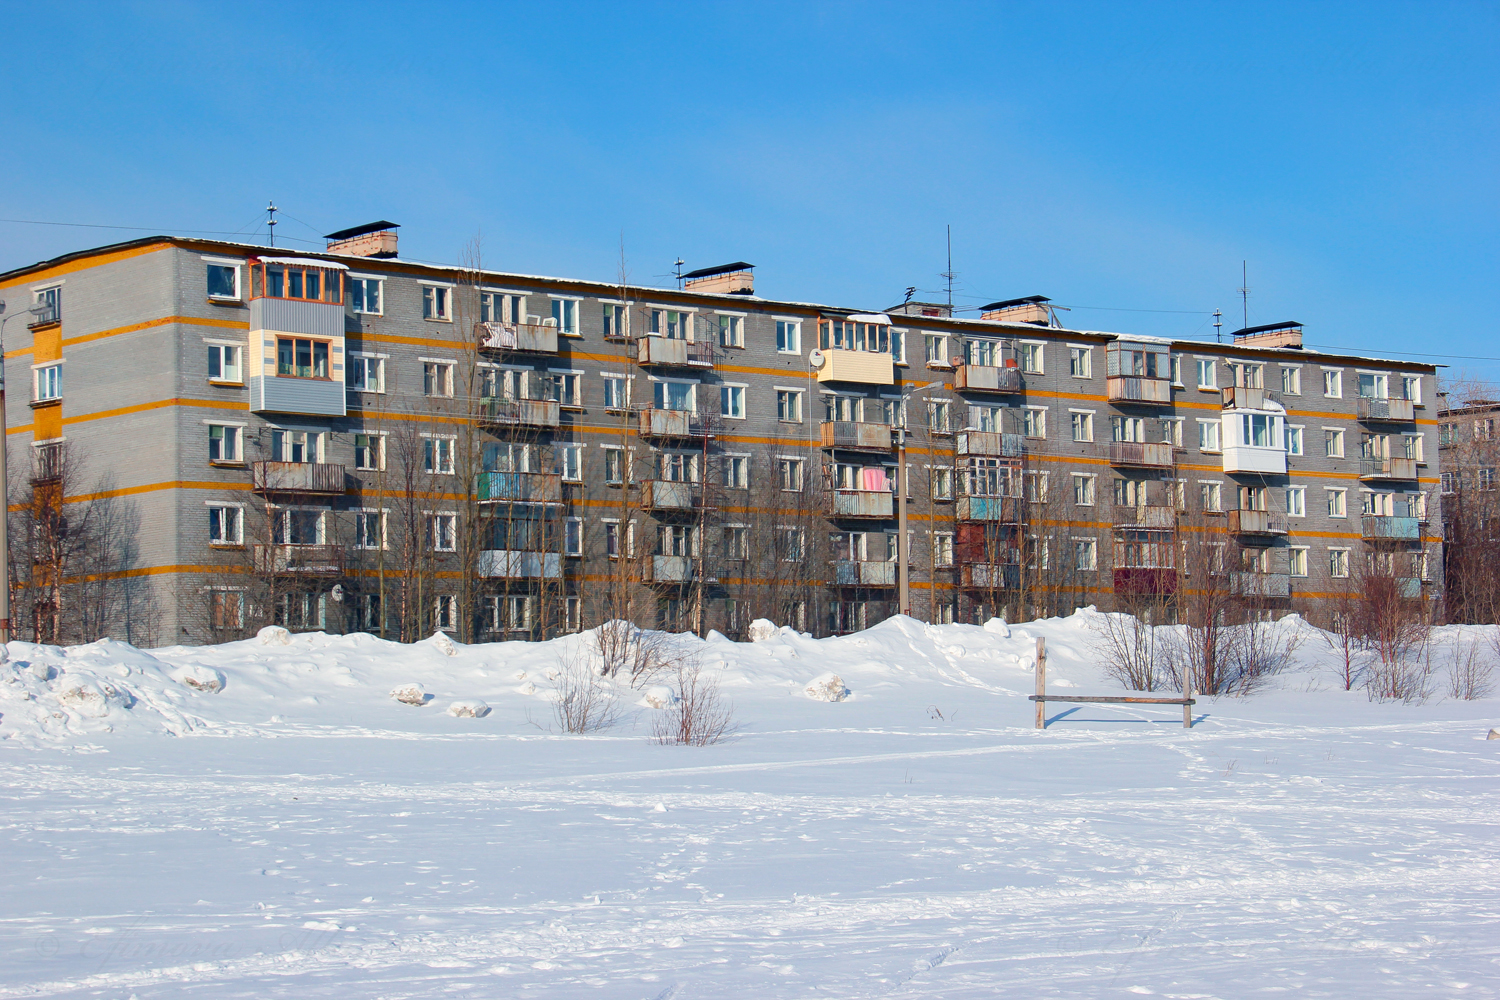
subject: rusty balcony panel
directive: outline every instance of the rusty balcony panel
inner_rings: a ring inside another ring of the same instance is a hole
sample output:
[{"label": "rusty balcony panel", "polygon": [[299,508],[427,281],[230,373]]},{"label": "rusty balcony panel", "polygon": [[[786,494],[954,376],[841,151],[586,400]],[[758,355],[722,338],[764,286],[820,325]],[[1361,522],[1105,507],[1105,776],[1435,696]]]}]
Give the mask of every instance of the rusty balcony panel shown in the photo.
[{"label": "rusty balcony panel", "polygon": [[852,490],[838,489],[824,495],[824,512],[831,518],[891,519],[894,515],[894,495],[888,490]]},{"label": "rusty balcony panel", "polygon": [[639,434],[644,437],[667,438],[701,438],[710,436],[707,427],[695,414],[686,410],[674,410],[645,407],[639,411]]},{"label": "rusty balcony panel", "polygon": [[637,349],[637,361],[643,365],[649,365],[712,368],[714,363],[714,352],[712,342],[693,342],[656,336],[646,336],[639,339]]},{"label": "rusty balcony panel", "polygon": [[985,456],[1019,458],[1025,456],[1025,437],[1019,434],[978,431],[962,431],[956,437],[956,452],[958,456]]},{"label": "rusty balcony panel", "polygon": [[1291,594],[1291,576],[1285,573],[1234,572],[1230,574],[1230,588],[1233,595],[1241,597],[1272,598],[1288,598]]},{"label": "rusty balcony panel", "polygon": [[479,422],[492,426],[511,427],[554,428],[560,426],[560,404],[556,400],[487,398],[480,401]]},{"label": "rusty balcony panel", "polygon": [[1115,505],[1113,509],[1112,523],[1117,527],[1128,527],[1151,530],[1176,530],[1178,509],[1171,506],[1143,506]]},{"label": "rusty balcony panel", "polygon": [[1380,399],[1361,396],[1356,399],[1357,420],[1370,423],[1397,423],[1406,424],[1415,422],[1415,405],[1412,400],[1402,399]]},{"label": "rusty balcony panel", "polygon": [[1108,376],[1106,380],[1107,400],[1113,402],[1170,405],[1172,401],[1170,380],[1166,379],[1135,376]]},{"label": "rusty balcony panel", "polygon": [[549,473],[490,472],[480,474],[476,479],[476,498],[482,502],[559,503],[563,500],[561,474]]},{"label": "rusty balcony panel", "polygon": [[1174,464],[1174,450],[1172,445],[1164,443],[1110,442],[1109,461],[1111,465],[1163,469],[1171,469]]},{"label": "rusty balcony panel", "polygon": [[1012,563],[972,563],[961,566],[960,583],[963,588],[975,590],[1017,589],[1020,585],[1020,565]]},{"label": "rusty balcony panel", "polygon": [[345,491],[344,465],[328,463],[302,463],[261,461],[252,463],[252,482],[254,491],[263,494],[283,493],[317,495],[342,495]]},{"label": "rusty balcony panel", "polygon": [[835,562],[835,586],[891,587],[897,584],[897,563],[886,561],[860,561],[843,560]]},{"label": "rusty balcony panel", "polygon": [[256,572],[264,574],[291,574],[315,576],[341,576],[345,568],[345,551],[341,546],[310,544],[256,544],[253,549],[253,556]]},{"label": "rusty balcony panel", "polygon": [[556,326],[535,324],[491,323],[476,323],[475,335],[481,349],[496,351],[510,351],[556,355],[558,351],[558,330]]},{"label": "rusty balcony panel", "polygon": [[642,508],[653,511],[694,510],[700,506],[699,491],[699,484],[690,482],[661,480],[646,480],[641,483]]},{"label": "rusty balcony panel", "polygon": [[1234,534],[1249,535],[1286,535],[1289,530],[1288,522],[1285,516],[1272,514],[1266,510],[1227,510],[1229,532]]},{"label": "rusty balcony panel", "polygon": [[892,448],[892,428],[887,424],[851,421],[828,421],[821,424],[821,445],[825,448],[859,451],[890,452]]},{"label": "rusty balcony panel", "polygon": [[1001,393],[1010,394],[1023,392],[1023,384],[1021,372],[1018,367],[1007,367],[972,365],[965,364],[958,367],[955,372],[954,388],[961,391]]},{"label": "rusty balcony panel", "polygon": [[1022,498],[1013,496],[960,496],[955,503],[955,519],[962,522],[992,522],[1008,524],[1019,524],[1022,520]]},{"label": "rusty balcony panel", "polygon": [[1417,464],[1415,459],[1401,458],[1361,458],[1359,479],[1417,480]]}]

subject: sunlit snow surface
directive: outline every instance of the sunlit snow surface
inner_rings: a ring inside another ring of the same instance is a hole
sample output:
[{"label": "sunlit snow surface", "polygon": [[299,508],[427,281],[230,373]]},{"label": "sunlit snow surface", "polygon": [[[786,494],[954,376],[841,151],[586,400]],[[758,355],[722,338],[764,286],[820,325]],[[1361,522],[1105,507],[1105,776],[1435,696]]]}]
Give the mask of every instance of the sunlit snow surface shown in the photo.
[{"label": "sunlit snow surface", "polygon": [[[1092,659],[1087,612],[1068,619],[987,628],[892,621],[857,636],[817,641],[785,632],[753,645],[688,639],[732,700],[739,731],[731,742],[702,748],[656,746],[641,690],[620,692],[629,709],[610,732],[582,737],[551,733],[553,678],[577,643],[399,646],[361,635],[143,652],[110,641],[67,650],[13,643],[0,670],[0,821],[5,875],[0,902],[0,997],[592,997],[652,1000],[733,997],[1500,997],[1500,741],[1485,741],[1500,703],[1447,700],[1442,651],[1427,705],[1378,705],[1337,685],[1330,648],[1307,626],[1297,664],[1250,698],[1201,700],[1190,732],[1176,708],[1049,705],[1049,729],[1033,729],[1033,639],[1048,638],[1050,687],[1076,693],[1118,693]],[[808,683],[833,673],[847,688],[842,702],[809,696]],[[390,697],[407,683],[432,696],[418,708]],[[489,706],[479,718],[449,714],[455,701]]]}]

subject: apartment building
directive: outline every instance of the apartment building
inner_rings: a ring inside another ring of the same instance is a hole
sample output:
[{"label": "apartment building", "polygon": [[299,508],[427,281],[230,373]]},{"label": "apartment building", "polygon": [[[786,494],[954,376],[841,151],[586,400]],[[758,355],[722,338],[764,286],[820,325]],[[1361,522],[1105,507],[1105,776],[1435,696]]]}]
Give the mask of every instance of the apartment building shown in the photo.
[{"label": "apartment building", "polygon": [[[758,294],[745,261],[683,274],[680,288],[661,289],[421,264],[397,257],[395,226],[385,222],[332,234],[322,254],[169,236],[89,249],[0,275],[11,386],[6,409],[15,528],[19,634],[105,631],[140,641],[204,641],[242,634],[267,623],[414,638],[438,627],[468,638],[538,637],[626,616],[645,625],[740,635],[763,616],[819,634],[854,631],[898,612],[903,505],[911,614],[930,622],[1069,612],[1081,604],[1118,607],[1191,589],[1189,547],[1212,549],[1211,567],[1256,614],[1317,613],[1371,562],[1399,575],[1413,595],[1428,594],[1442,566],[1435,514],[1439,451],[1427,441],[1434,366],[1306,351],[1298,323],[1241,330],[1225,345],[1064,329],[1043,296],[992,303],[971,319],[936,304],[909,301],[880,311],[769,299]],[[63,560],[57,524],[109,526]]]}]

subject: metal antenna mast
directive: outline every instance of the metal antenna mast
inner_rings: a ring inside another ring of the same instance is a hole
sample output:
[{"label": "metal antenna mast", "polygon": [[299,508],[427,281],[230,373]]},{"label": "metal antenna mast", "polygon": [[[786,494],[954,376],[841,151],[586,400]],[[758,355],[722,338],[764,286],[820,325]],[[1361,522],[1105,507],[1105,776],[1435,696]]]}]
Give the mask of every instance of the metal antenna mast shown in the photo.
[{"label": "metal antenna mast", "polygon": [[682,268],[686,262],[680,257],[674,261],[675,275],[678,289],[682,289]]},{"label": "metal antenna mast", "polygon": [[1242,324],[1242,329],[1248,329],[1248,295],[1251,290],[1248,286],[1247,273],[1247,262],[1242,260],[1242,285],[1238,290],[1242,296],[1243,319]]},{"label": "metal antenna mast", "polygon": [[1216,342],[1222,342],[1221,331],[1222,326],[1221,317],[1222,315],[1220,310],[1216,309],[1213,314],[1214,318],[1214,325],[1216,332]]},{"label": "metal antenna mast", "polygon": [[268,201],[268,205],[267,209],[268,215],[268,220],[269,246],[274,247],[274,228],[277,224],[275,214],[278,210],[272,201]]},{"label": "metal antenna mast", "polygon": [[951,315],[953,301],[953,281],[956,275],[952,267],[951,238],[951,223],[947,227],[947,270],[939,275],[946,280],[947,304]]}]

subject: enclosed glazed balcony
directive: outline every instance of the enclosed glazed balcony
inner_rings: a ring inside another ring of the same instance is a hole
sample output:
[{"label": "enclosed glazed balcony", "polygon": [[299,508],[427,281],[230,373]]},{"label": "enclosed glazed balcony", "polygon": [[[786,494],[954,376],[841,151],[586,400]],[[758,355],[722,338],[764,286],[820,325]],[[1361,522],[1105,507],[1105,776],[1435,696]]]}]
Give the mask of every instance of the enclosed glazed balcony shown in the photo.
[{"label": "enclosed glazed balcony", "polygon": [[1367,541],[1418,542],[1421,538],[1421,526],[1418,518],[1407,516],[1363,515],[1361,519],[1362,525],[1362,538]]},{"label": "enclosed glazed balcony", "polygon": [[891,519],[894,509],[894,495],[888,490],[835,489],[824,494],[823,506],[826,516],[838,519]]},{"label": "enclosed glazed balcony", "polygon": [[841,560],[834,563],[834,581],[836,586],[882,587],[891,587],[897,584],[897,563],[886,561],[863,561]]},{"label": "enclosed glazed balcony", "polygon": [[1003,367],[965,364],[959,366],[955,371],[954,388],[961,391],[1007,394],[1019,393],[1023,391],[1023,385],[1020,368],[1012,366]]},{"label": "enclosed glazed balcony", "polygon": [[956,454],[961,457],[977,456],[1020,458],[1025,455],[1025,438],[1019,434],[979,431],[963,431],[958,434],[956,440]]},{"label": "enclosed glazed balcony", "polygon": [[493,549],[479,551],[476,563],[476,575],[486,579],[531,579],[556,580],[562,577],[562,559],[560,553],[552,552]]},{"label": "enclosed glazed balcony", "polygon": [[886,424],[870,422],[844,421],[826,421],[821,426],[821,447],[842,450],[882,452],[889,452],[892,448],[892,428]]},{"label": "enclosed glazed balcony", "polygon": [[1413,400],[1390,398],[1374,398],[1361,396],[1356,398],[1356,414],[1358,420],[1368,423],[1385,423],[1408,424],[1415,422],[1415,404]]},{"label": "enclosed glazed balcony", "polygon": [[820,351],[822,362],[817,368],[818,382],[855,382],[874,385],[894,385],[894,361],[891,355],[885,352],[862,351],[837,348],[828,348]]},{"label": "enclosed glazed balcony", "polygon": [[562,499],[562,483],[560,474],[548,473],[501,472],[487,472],[476,477],[476,498],[482,502],[560,503]]},{"label": "enclosed glazed balcony", "polygon": [[706,423],[694,413],[688,410],[664,409],[653,407],[645,407],[639,413],[639,432],[641,436],[651,438],[703,438],[712,436]]},{"label": "enclosed glazed balcony", "polygon": [[1172,506],[1122,505],[1112,507],[1112,523],[1118,527],[1132,527],[1153,530],[1176,530],[1178,510]]},{"label": "enclosed glazed balcony", "polygon": [[701,504],[699,484],[691,482],[659,480],[646,480],[641,483],[641,501],[643,509],[660,512],[696,510]]},{"label": "enclosed glazed balcony", "polygon": [[1168,443],[1110,442],[1109,463],[1116,466],[1162,469],[1171,469],[1174,464],[1174,447]]},{"label": "enclosed glazed balcony", "polygon": [[959,496],[955,505],[955,519],[961,522],[988,522],[1008,524],[1021,524],[1023,513],[1023,499],[1016,496]]},{"label": "enclosed glazed balcony", "polygon": [[482,424],[501,427],[557,428],[560,424],[560,403],[556,400],[528,399],[486,398],[480,401],[478,419]]},{"label": "enclosed glazed balcony", "polygon": [[1393,480],[1408,481],[1418,479],[1416,459],[1402,458],[1366,458],[1360,459],[1360,468],[1359,479],[1364,480]]},{"label": "enclosed glazed balcony", "polygon": [[1227,511],[1228,527],[1231,534],[1259,536],[1274,536],[1288,534],[1288,519],[1283,515],[1275,515],[1263,510],[1238,509]]},{"label": "enclosed glazed balcony", "polygon": [[657,336],[645,336],[637,342],[638,363],[647,366],[670,366],[712,368],[714,363],[714,349],[712,343],[696,342]]},{"label": "enclosed glazed balcony", "polygon": [[253,550],[254,563],[257,572],[264,574],[290,574],[316,576],[340,576],[345,572],[345,550],[340,546],[321,544],[256,544]]},{"label": "enclosed glazed balcony", "polygon": [[[1287,455],[1285,449],[1285,415],[1281,405],[1262,395],[1263,409],[1247,409],[1238,407],[1224,410],[1221,419],[1222,458],[1224,471],[1232,474],[1285,475],[1287,471]],[[1263,391],[1259,390],[1235,390],[1240,393]]]},{"label": "enclosed glazed balcony", "polygon": [[1250,598],[1288,598],[1291,594],[1291,576],[1285,573],[1234,572],[1230,576],[1230,591],[1235,596]]},{"label": "enclosed glazed balcony", "polygon": [[254,492],[264,495],[287,494],[333,496],[345,493],[345,473],[343,464],[302,462],[259,461],[252,463],[252,487]]},{"label": "enclosed glazed balcony", "polygon": [[558,329],[556,325],[489,322],[476,323],[475,332],[481,350],[528,353],[554,355],[558,354]]}]

